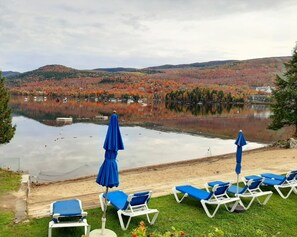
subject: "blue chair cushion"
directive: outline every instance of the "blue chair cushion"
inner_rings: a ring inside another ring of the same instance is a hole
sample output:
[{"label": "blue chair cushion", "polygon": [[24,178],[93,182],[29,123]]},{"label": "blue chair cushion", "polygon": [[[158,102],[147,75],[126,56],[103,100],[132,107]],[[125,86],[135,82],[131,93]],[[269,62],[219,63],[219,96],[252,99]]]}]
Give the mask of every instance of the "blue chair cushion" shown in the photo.
[{"label": "blue chair cushion", "polygon": [[222,185],[227,183],[220,181],[214,181],[212,182],[208,182],[208,184],[210,187],[214,187],[216,185]]},{"label": "blue chair cushion", "polygon": [[197,199],[202,200],[207,200],[212,196],[212,192],[208,192],[197,188],[190,185],[186,185],[184,186],[176,186],[176,190],[177,190],[183,193],[187,193],[190,196]]},{"label": "blue chair cushion", "polygon": [[263,173],[265,174],[261,174],[261,176],[266,178],[278,180],[284,181],[286,178],[285,176],[275,174],[271,173]]},{"label": "blue chair cushion", "polygon": [[[108,200],[115,208],[119,210],[123,210],[126,209],[127,205],[127,201],[128,195],[122,191],[113,191],[108,193]],[[103,197],[106,198],[106,194],[104,193]]]},{"label": "blue chair cushion", "polygon": [[[228,192],[233,194],[237,194],[237,186],[235,185],[231,185],[233,186],[229,187]],[[238,193],[241,194],[245,192],[247,188],[247,186],[243,187],[245,188],[238,187]]]},{"label": "blue chair cushion", "polygon": [[73,216],[77,216],[81,215],[82,211],[80,204],[78,200],[60,200],[62,201],[57,201],[53,203],[53,214],[60,214],[60,216],[70,217]]},{"label": "blue chair cushion", "polygon": [[296,179],[297,177],[297,170],[292,170],[294,171],[291,171],[289,175],[287,175],[289,176],[285,178],[290,181]]},{"label": "blue chair cushion", "polygon": [[271,186],[278,185],[284,184],[282,183],[285,181],[274,179],[265,178],[263,182],[263,184]]},{"label": "blue chair cushion", "polygon": [[139,193],[135,193],[134,192],[133,197],[130,203],[131,206],[135,206],[144,204],[149,201],[149,192],[137,192]]},{"label": "blue chair cushion", "polygon": [[254,178],[248,188],[251,190],[258,189],[264,179],[262,180],[263,179],[258,179],[254,180]]},{"label": "blue chair cushion", "polygon": [[245,176],[245,179],[247,180],[254,179],[252,180],[257,180],[262,179],[262,177],[255,175],[251,175],[249,176]]},{"label": "blue chair cushion", "polygon": [[214,192],[215,195],[220,195],[224,194],[227,190],[228,187],[230,183],[228,182],[216,181],[212,181],[214,182],[209,182],[208,185],[212,187],[215,187],[213,186],[218,185],[217,189]]}]

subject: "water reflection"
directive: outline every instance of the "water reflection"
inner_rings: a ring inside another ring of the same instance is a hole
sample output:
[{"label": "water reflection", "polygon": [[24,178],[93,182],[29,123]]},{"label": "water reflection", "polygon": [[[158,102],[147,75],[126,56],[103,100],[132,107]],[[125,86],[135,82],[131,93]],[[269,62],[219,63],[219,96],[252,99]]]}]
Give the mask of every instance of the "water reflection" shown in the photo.
[{"label": "water reflection", "polygon": [[220,103],[196,104],[190,104],[176,103],[166,102],[165,104],[166,108],[172,111],[179,112],[189,112],[194,115],[213,115],[217,114],[220,115],[223,113],[230,113],[231,109],[234,109],[238,111],[242,110],[244,108],[244,104],[229,104],[231,103],[225,104]]},{"label": "water reflection", "polygon": [[254,141],[268,143],[289,137],[293,130],[289,129],[283,129],[276,132],[268,129],[270,109],[268,105],[223,105],[219,104],[201,105],[194,106],[181,104],[165,104],[161,102],[151,101],[146,101],[146,103],[125,103],[101,102],[91,98],[80,100],[70,99],[57,101],[48,97],[46,101],[35,100],[28,98],[27,101],[22,97],[12,97],[10,103],[15,115],[21,115],[38,121],[44,124],[52,126],[59,126],[55,120],[59,117],[73,117],[73,123],[83,122],[86,123],[103,124],[107,124],[108,120],[100,119],[103,117],[109,117],[115,109],[119,115],[120,123],[126,126],[138,126],[165,131],[187,132],[193,134],[207,134],[211,136],[225,138],[234,138],[240,129],[244,130],[245,135],[249,140]]},{"label": "water reflection", "polygon": [[[119,152],[118,160],[120,170],[138,167],[192,159],[196,158],[228,153],[235,151],[234,141],[240,129],[242,129],[249,144],[243,149],[250,149],[260,147],[275,140],[289,136],[292,131],[288,129],[276,132],[265,129],[269,123],[269,107],[262,105],[227,106],[216,104],[205,106],[192,106],[179,104],[175,105],[158,102],[132,103],[99,102],[91,99],[83,100],[68,99],[59,101],[49,98],[45,100],[20,97],[11,97],[10,105],[14,112],[13,121],[17,126],[16,134],[11,143],[1,146],[0,153],[0,166],[9,167],[16,169],[28,170],[31,174],[36,176],[42,181],[59,180],[96,174],[104,157],[103,141],[105,137],[109,116],[116,110],[118,114],[126,150]],[[72,118],[72,123],[68,125],[56,123],[59,117]]]},{"label": "water reflection", "polygon": [[[91,123],[77,123],[62,127],[58,127],[48,126],[31,119],[21,116],[17,116],[13,118],[13,123],[17,124],[16,134],[11,143],[1,146],[0,153],[0,165],[16,169],[27,170],[41,182],[45,181],[60,180],[96,174],[104,158],[104,153],[103,144],[107,129],[107,125],[98,125]],[[192,159],[227,153],[235,152],[236,147],[234,143],[234,139],[220,139],[179,133],[158,131],[144,128],[138,126],[132,127],[121,126],[121,131],[125,147],[125,151],[119,151],[118,162],[120,170]],[[248,142],[248,145],[243,148],[246,150],[261,147],[263,144]],[[20,164],[16,158],[20,158]]]}]

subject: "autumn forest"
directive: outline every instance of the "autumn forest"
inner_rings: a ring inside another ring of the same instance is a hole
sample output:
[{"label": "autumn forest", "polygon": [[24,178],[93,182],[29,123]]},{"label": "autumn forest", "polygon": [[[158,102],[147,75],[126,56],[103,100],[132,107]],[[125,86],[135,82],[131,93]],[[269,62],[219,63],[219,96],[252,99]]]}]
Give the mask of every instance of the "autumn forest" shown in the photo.
[{"label": "autumn forest", "polygon": [[[239,61],[223,61],[182,65],[167,65],[156,67],[141,69],[108,69],[78,70],[60,65],[47,65],[35,70],[8,77],[6,82],[12,94],[25,95],[59,96],[78,97],[119,98],[133,98],[136,100],[140,98],[153,99],[178,99],[179,95],[183,95],[183,100],[200,102],[199,96],[205,100],[207,96],[212,95],[214,102],[231,101],[236,101],[248,98],[249,95],[262,93],[255,90],[256,87],[267,86],[273,86],[276,74],[282,73],[284,69],[283,64],[288,61],[290,57],[276,57],[274,58],[268,58]],[[199,97],[193,97],[193,93]],[[186,100],[184,95],[188,95]]]}]

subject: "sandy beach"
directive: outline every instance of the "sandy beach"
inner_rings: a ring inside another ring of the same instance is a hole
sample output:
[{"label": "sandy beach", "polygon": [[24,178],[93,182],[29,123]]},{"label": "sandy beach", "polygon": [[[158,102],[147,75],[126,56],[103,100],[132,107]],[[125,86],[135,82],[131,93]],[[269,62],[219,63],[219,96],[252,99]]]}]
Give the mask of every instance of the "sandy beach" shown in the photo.
[{"label": "sandy beach", "polygon": [[[235,154],[224,155],[200,159],[157,166],[148,167],[120,172],[120,186],[111,190],[121,189],[128,193],[132,193],[138,191],[149,190],[153,190],[153,197],[171,194],[172,187],[176,185],[189,184],[201,187],[207,182],[217,180],[236,182],[235,165]],[[105,189],[95,182],[95,176],[72,180],[40,185],[32,185],[28,200],[28,215],[31,217],[41,217],[49,215],[49,211],[50,203],[56,200],[77,198],[82,201],[84,209],[94,208],[99,207],[98,194],[102,193]],[[297,168],[297,149],[284,149],[267,147],[255,150],[247,151],[243,153],[242,170],[241,177],[246,175],[259,174],[265,172],[284,173]]]}]

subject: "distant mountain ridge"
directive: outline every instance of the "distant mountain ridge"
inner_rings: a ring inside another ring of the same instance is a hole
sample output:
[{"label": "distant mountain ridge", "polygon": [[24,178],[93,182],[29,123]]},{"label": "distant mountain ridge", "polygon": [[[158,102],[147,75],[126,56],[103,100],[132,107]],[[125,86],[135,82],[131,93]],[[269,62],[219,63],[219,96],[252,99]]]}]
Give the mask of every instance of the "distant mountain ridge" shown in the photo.
[{"label": "distant mountain ridge", "polygon": [[214,67],[228,64],[236,62],[241,62],[238,60],[223,60],[219,61],[213,61],[205,62],[197,63],[199,62],[188,64],[180,64],[174,65],[168,64],[159,66],[147,67],[150,69],[160,70],[163,69],[170,69],[177,68],[175,69],[182,68],[187,68],[192,67],[203,68]]},{"label": "distant mountain ridge", "polygon": [[97,68],[97,70],[80,70],[60,65],[46,65],[35,70],[7,77],[6,83],[12,94],[38,95],[41,93],[50,96],[57,96],[61,95],[68,96],[98,96],[123,97],[132,96],[157,99],[165,97],[166,93],[170,93],[173,91],[180,91],[191,90],[197,87],[204,88],[208,88],[212,90],[223,90],[227,93],[240,96],[245,95],[249,95],[255,93],[256,87],[261,87],[274,86],[275,79],[277,74],[283,74],[285,70],[285,65],[290,59],[290,57],[272,57],[268,58],[263,58],[243,60],[210,61],[212,62],[172,65],[164,65],[140,69],[128,68]]},{"label": "distant mountain ridge", "polygon": [[132,68],[117,67],[113,68],[97,68],[92,70],[99,71],[114,72],[135,72],[139,71],[139,69],[133,68]]},{"label": "distant mountain ridge", "polygon": [[[186,64],[153,66],[141,69],[120,67],[112,68],[99,68],[91,70],[81,70],[61,65],[46,65],[34,70],[22,73],[18,73],[7,76],[6,82],[9,87],[20,88],[31,87],[33,92],[35,87],[46,87],[50,84],[62,85],[63,83],[77,90],[77,88],[83,88],[83,84],[90,84],[88,88],[99,91],[103,87],[116,87],[121,84],[121,89],[128,87],[135,92],[152,91],[167,90],[184,85],[192,86],[195,84],[201,86],[201,85],[234,86],[249,88],[253,88],[261,86],[273,86],[276,74],[283,73],[285,69],[284,64],[289,61],[290,57],[272,57],[268,58],[261,58],[245,60],[228,60]],[[151,81],[160,80],[160,89],[153,88],[156,84]]]},{"label": "distant mountain ridge", "polygon": [[223,60],[221,61],[213,61],[198,63],[199,62],[188,64],[181,64],[173,65],[169,64],[158,66],[149,67],[140,69],[134,68],[117,67],[113,68],[99,68],[88,70],[80,70],[69,67],[62,65],[55,64],[51,65],[46,65],[34,70],[22,73],[16,72],[7,72],[2,74],[10,79],[14,79],[29,78],[38,77],[42,80],[53,79],[55,78],[59,80],[67,78],[73,78],[83,76],[87,76],[91,77],[98,76],[97,72],[98,73],[102,73],[106,72],[110,73],[131,72],[139,72],[148,74],[163,73],[159,70],[173,69],[196,68],[211,68],[224,65],[230,64],[236,62],[241,62],[237,60]]},{"label": "distant mountain ridge", "polygon": [[79,71],[76,69],[74,69],[70,67],[63,66],[63,65],[54,64],[52,65],[46,65],[39,68],[36,70],[45,71],[43,72],[52,71],[66,72],[70,72]]},{"label": "distant mountain ridge", "polygon": [[148,67],[140,69],[134,68],[117,67],[113,68],[100,68],[92,69],[98,71],[117,72],[141,72],[149,70],[158,70],[178,68],[188,68],[192,67],[203,68],[214,67],[218,66],[232,63],[237,62],[239,62],[239,60],[216,60],[218,61],[201,62],[201,63],[195,62],[197,63],[183,64],[178,64],[176,65],[168,64],[157,66]]},{"label": "distant mountain ridge", "polygon": [[60,80],[72,78],[76,78],[87,77],[92,78],[100,76],[104,73],[92,70],[79,70],[61,65],[46,65],[31,71],[30,71],[6,77],[8,78],[7,82],[10,83],[22,82],[29,81],[37,81],[56,80]]},{"label": "distant mountain ridge", "polygon": [[219,60],[204,62],[199,63],[199,62],[192,63],[186,64],[178,64],[174,65],[172,64],[168,64],[143,68],[130,68],[122,67],[102,68],[88,69],[84,70],[76,69],[62,65],[55,64],[51,65],[46,65],[34,70],[25,72],[23,73],[11,71],[2,71],[3,76],[8,77],[12,77],[17,76],[21,74],[25,74],[38,71],[49,72],[54,72],[52,71],[61,72],[99,72],[108,72],[112,73],[123,72],[140,72],[147,73],[148,71],[157,72],[162,72],[157,70],[175,69],[194,68],[212,68],[216,67],[230,64],[247,62],[255,60],[259,61],[260,60],[268,60],[272,59],[281,60],[281,61],[286,60],[290,58],[290,56],[284,56],[280,57],[260,58],[253,59],[243,60]]},{"label": "distant mountain ridge", "polygon": [[22,74],[20,72],[10,71],[3,71],[2,74],[4,77],[16,76],[17,75]]}]

